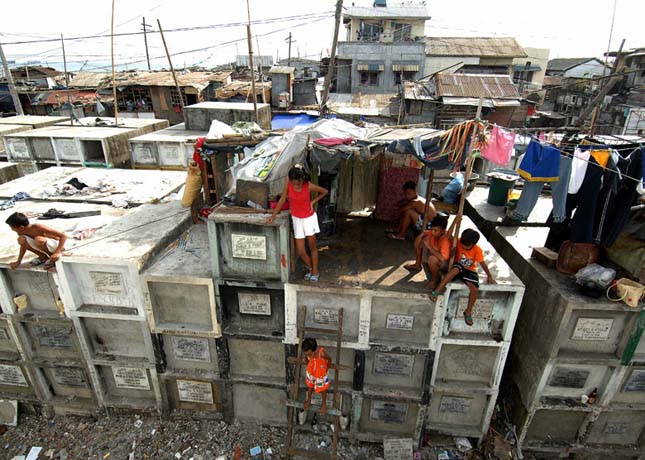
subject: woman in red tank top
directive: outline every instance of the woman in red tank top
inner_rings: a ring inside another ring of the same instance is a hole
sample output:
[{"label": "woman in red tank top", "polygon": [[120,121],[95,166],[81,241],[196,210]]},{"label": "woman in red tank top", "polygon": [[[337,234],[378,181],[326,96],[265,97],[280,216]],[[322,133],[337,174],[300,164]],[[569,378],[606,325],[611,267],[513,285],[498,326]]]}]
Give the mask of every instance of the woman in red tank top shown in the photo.
[{"label": "woman in red tank top", "polygon": [[[288,179],[285,183],[281,197],[271,216],[267,219],[267,223],[272,223],[288,198],[289,202],[297,251],[307,268],[306,281],[317,282],[319,278],[318,259],[318,253],[316,243],[316,234],[320,232],[317,216],[314,210],[314,205],[329,193],[326,189],[311,183],[309,175],[301,164],[296,164],[289,170]],[[306,252],[305,239],[311,255]],[[316,198],[311,199],[312,192],[317,194]]]}]

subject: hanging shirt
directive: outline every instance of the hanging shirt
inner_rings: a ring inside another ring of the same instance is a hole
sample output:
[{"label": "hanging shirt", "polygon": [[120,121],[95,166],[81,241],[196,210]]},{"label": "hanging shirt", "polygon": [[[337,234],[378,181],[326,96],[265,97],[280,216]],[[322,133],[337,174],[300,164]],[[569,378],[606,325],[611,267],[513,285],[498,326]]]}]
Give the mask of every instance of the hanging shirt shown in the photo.
[{"label": "hanging shirt", "polygon": [[298,218],[308,218],[314,214],[311,204],[311,198],[309,188],[309,182],[304,182],[302,186],[302,190],[298,193],[289,181],[288,188],[288,198],[290,206],[291,216]]},{"label": "hanging shirt", "polygon": [[584,151],[579,148],[575,148],[574,154],[572,162],[571,173],[568,192],[570,194],[577,194],[584,180],[590,156],[590,151]]},{"label": "hanging shirt", "polygon": [[539,141],[531,140],[526,152],[518,169],[518,173],[526,180],[530,182],[554,182],[559,180],[559,170],[560,152],[557,148],[547,145],[542,145]]},{"label": "hanging shirt", "polygon": [[499,165],[506,166],[510,161],[513,151],[515,139],[515,135],[513,132],[507,131],[495,125],[493,128],[486,147],[481,152],[482,156],[490,161]]}]

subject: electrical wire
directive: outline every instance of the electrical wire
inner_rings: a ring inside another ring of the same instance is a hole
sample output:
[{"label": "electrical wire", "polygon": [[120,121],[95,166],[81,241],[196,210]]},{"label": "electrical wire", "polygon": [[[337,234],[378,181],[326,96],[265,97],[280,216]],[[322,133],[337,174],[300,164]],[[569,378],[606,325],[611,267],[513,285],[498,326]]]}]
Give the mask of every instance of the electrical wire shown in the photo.
[{"label": "electrical wire", "polygon": [[[320,12],[307,14],[265,19],[260,19],[252,21],[252,25],[257,25],[270,24],[278,22],[287,22],[300,19],[310,19],[324,15],[326,18],[334,12]],[[170,29],[163,33],[183,32],[203,30],[208,30],[222,28],[246,26],[248,22],[225,23],[200,26],[185,27]],[[1,46],[41,43],[60,41],[60,38],[25,41],[6,42],[0,43]],[[111,38],[110,34],[100,34],[96,35],[91,35],[75,37],[70,37],[65,39],[66,41]],[[126,32],[114,34],[114,37],[134,36],[143,35],[143,31],[139,32]],[[159,30],[149,30],[147,34],[159,33]]]}]

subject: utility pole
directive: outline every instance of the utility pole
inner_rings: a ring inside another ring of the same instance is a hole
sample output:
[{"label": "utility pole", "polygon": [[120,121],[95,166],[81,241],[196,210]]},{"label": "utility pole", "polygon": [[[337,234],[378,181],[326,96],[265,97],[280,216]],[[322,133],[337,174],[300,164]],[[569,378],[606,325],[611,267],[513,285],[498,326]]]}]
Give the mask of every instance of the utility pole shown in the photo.
[{"label": "utility pole", "polygon": [[64,69],[66,86],[67,98],[68,103],[70,110],[70,126],[73,126],[73,117],[74,119],[73,106],[71,100],[71,95],[69,85],[69,78],[67,70],[66,61],[66,56],[64,42],[63,34],[61,32],[61,41],[63,57]]},{"label": "utility pole", "polygon": [[148,70],[151,70],[150,60],[149,55],[147,39],[147,28],[152,26],[150,25],[145,23],[145,17],[143,17],[142,26],[143,33],[145,46],[147,63],[148,67]]},{"label": "utility pole", "polygon": [[115,73],[114,50],[114,23],[115,1],[117,0],[112,0],[111,23],[111,63],[112,83],[113,103],[115,123],[118,127],[118,107],[117,92],[115,78]]},{"label": "utility pole", "polygon": [[331,81],[333,76],[336,58],[336,51],[338,39],[343,0],[337,0],[335,15],[335,27],[330,60],[328,68],[328,72],[325,79],[325,84],[321,100],[320,111],[322,115],[327,111],[327,105],[331,83]]},{"label": "utility pole", "polygon": [[288,38],[287,36],[288,46],[288,59],[287,66],[291,66],[291,54],[292,38],[292,34],[290,31]]},{"label": "utility pole", "polygon": [[14,104],[15,110],[18,115],[24,115],[24,113],[14,84],[13,77],[9,69],[7,61],[1,44],[0,45],[0,57],[4,70],[6,80],[7,79],[9,91],[11,95]]},{"label": "utility pole", "polygon": [[594,116],[590,128],[590,133],[593,133],[595,128],[595,124],[599,109],[599,105],[603,100],[605,96],[609,93],[622,77],[623,68],[618,69],[618,65],[625,41],[625,39],[623,39],[619,48],[616,59],[613,64],[611,72],[607,81],[587,107],[573,126],[576,127],[582,127],[587,117],[594,111]]},{"label": "utility pole", "polygon": [[173,78],[176,88],[178,92],[180,103],[182,110],[185,106],[183,95],[178,81],[176,75],[172,62],[170,54],[166,43],[164,34],[159,19],[157,19],[158,26],[166,53]]},{"label": "utility pole", "polygon": [[253,101],[255,120],[259,124],[258,112],[257,107],[257,98],[255,82],[255,73],[253,57],[253,49],[252,40],[251,25],[250,4],[250,0],[247,0],[247,13],[248,17],[247,34],[248,47],[249,59],[249,65],[251,72],[251,87],[253,95]]}]

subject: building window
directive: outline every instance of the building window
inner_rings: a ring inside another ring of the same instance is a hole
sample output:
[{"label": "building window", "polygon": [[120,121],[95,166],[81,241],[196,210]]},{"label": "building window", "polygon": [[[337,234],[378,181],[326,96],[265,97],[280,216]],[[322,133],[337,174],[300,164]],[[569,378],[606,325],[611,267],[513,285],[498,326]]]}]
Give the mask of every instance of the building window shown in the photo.
[{"label": "building window", "polygon": [[416,74],[416,72],[412,71],[407,71],[399,72],[401,71],[396,71],[394,72],[395,80],[395,84],[398,85],[402,84],[403,81],[411,81],[415,80]]},{"label": "building window", "polygon": [[359,31],[358,36],[358,41],[368,41],[375,42],[379,41],[381,33],[383,32],[383,28],[381,24],[374,24],[365,22],[361,22]]},{"label": "building window", "polygon": [[[170,102],[173,107],[182,105],[182,103],[180,99],[179,94],[176,88],[170,88]],[[182,87],[181,92],[182,90],[183,101],[186,102],[186,94],[184,89]]]},{"label": "building window", "polygon": [[407,41],[411,40],[412,30],[412,25],[410,24],[392,22],[391,26],[392,26],[393,41]]},{"label": "building window", "polygon": [[515,71],[513,75],[513,82],[519,86],[520,82],[530,83],[533,81],[534,71]]},{"label": "building window", "polygon": [[128,87],[122,91],[118,97],[118,108],[121,110],[131,112],[145,112],[152,111],[152,100],[149,88],[145,87]]},{"label": "building window", "polygon": [[377,86],[378,84],[378,72],[375,72],[363,71],[361,72],[360,73],[360,81],[361,85],[366,86]]}]

